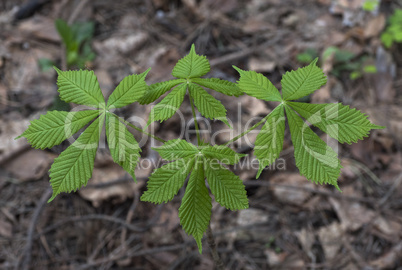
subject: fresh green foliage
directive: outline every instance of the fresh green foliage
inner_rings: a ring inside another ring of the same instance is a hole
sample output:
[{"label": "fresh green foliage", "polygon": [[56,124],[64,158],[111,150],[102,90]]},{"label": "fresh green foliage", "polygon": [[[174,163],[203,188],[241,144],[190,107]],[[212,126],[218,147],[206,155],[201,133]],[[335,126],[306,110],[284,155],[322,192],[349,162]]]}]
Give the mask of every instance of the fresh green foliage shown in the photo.
[{"label": "fresh green foliage", "polygon": [[321,104],[311,104],[295,102],[288,102],[287,104],[291,106],[297,113],[324,132],[341,143],[346,143],[350,144],[366,137],[371,129],[377,129],[382,127],[373,124],[366,118],[368,117],[358,110],[349,108],[349,106],[346,106],[339,103]]},{"label": "fresh green foliage", "polygon": [[366,0],[364,1],[362,6],[363,10],[367,11],[371,11],[372,12],[377,10],[379,6],[380,2],[380,0]]},{"label": "fresh green foliage", "polygon": [[16,138],[25,137],[33,147],[42,149],[49,148],[59,144],[77,132],[97,116],[101,113],[97,110],[87,110],[85,111],[72,112],[58,111],[50,111],[45,115],[41,115],[39,119],[31,121],[30,127],[21,135]]},{"label": "fresh green foliage", "polygon": [[[286,111],[291,134],[291,138],[295,149],[295,155],[296,165],[306,178],[321,184],[331,184],[338,188],[337,182],[341,167],[340,162],[335,151],[319,138],[295,112],[295,111],[311,123],[341,142],[351,143],[363,138],[372,129],[377,129],[382,127],[371,124],[365,115],[356,110],[340,104],[314,104],[290,102],[292,100],[299,99],[312,93],[326,83],[326,77],[320,68],[316,66],[317,58],[307,66],[284,74],[281,81],[282,87],[282,93],[281,104],[277,106],[272,113],[265,117],[266,121],[255,142],[255,154],[260,163],[259,171],[257,177],[261,174],[262,169],[271,164],[278,158],[283,146],[285,124],[284,111]],[[252,78],[242,75],[246,72],[236,68],[240,74],[239,86],[246,93],[255,94],[257,88],[259,93],[255,97],[265,100],[267,96],[263,94],[265,89],[266,95],[272,96],[272,84],[261,74],[253,72],[248,74],[254,74]],[[253,80],[260,82],[264,81],[264,88],[261,83],[253,85]],[[276,91],[274,94],[276,100]]]},{"label": "fresh green foliage", "polygon": [[94,33],[94,22],[75,23],[70,26],[65,21],[61,19],[56,19],[55,24],[56,28],[66,48],[66,57],[68,66],[76,66],[80,68],[84,68],[86,62],[91,61],[95,58],[95,54],[92,50],[90,44],[92,38]]},{"label": "fresh green foliage", "polygon": [[102,115],[94,121],[80,136],[78,139],[57,157],[51,167],[50,172],[51,183],[53,191],[53,195],[49,200],[50,203],[59,193],[74,191],[83,186],[88,182],[89,178],[91,178],[97,149],[100,138],[100,130],[103,125],[104,114],[100,114]]},{"label": "fresh green foliage", "polygon": [[139,100],[144,94],[147,87],[145,82],[144,84],[144,80],[150,69],[150,68],[144,72],[138,75],[131,75],[124,78],[119,84],[110,96],[107,103],[107,108],[109,109],[116,108],[120,108],[126,106]]},{"label": "fresh green foliage", "polygon": [[154,101],[173,88],[173,90],[156,105],[152,109],[148,123],[148,125],[155,121],[164,121],[172,117],[181,105],[188,90],[189,96],[194,102],[201,115],[212,120],[220,120],[229,125],[226,116],[226,110],[219,100],[216,99],[201,87],[202,86],[230,96],[240,96],[242,93],[235,83],[215,78],[200,78],[210,72],[210,64],[206,57],[196,54],[194,45],[192,45],[189,54],[178,61],[171,74],[178,79],[176,79],[150,85],[144,95],[139,101],[142,104],[148,104]]},{"label": "fresh green foliage", "polygon": [[281,97],[278,90],[276,88],[266,77],[261,74],[254,71],[244,71],[234,66],[233,66],[239,73],[241,77],[238,82],[239,88],[243,90],[246,94],[257,98],[262,100],[271,101],[281,101]]},{"label": "fresh green foliage", "polygon": [[180,221],[185,231],[196,239],[200,252],[202,251],[201,239],[209,223],[211,212],[211,199],[207,188],[205,184],[206,177],[211,191],[218,203],[231,210],[236,210],[243,209],[248,207],[248,201],[244,185],[238,176],[237,176],[221,164],[235,164],[245,155],[239,154],[226,146],[208,145],[195,146],[183,140],[176,139],[166,142],[163,146],[154,149],[166,160],[176,160],[155,170],[149,179],[146,193],[142,195],[141,200],[156,203],[160,203],[169,201],[176,195],[178,191],[183,185],[189,173],[191,174],[179,212]]},{"label": "fresh green foliage", "polygon": [[204,166],[201,160],[199,162],[197,157],[195,164],[197,164],[191,174],[188,185],[179,210],[179,216],[181,225],[186,232],[194,237],[197,243],[200,253],[202,253],[202,246],[201,239],[209,224],[211,213],[212,205],[208,190],[205,184]]},{"label": "fresh green foliage", "polygon": [[374,61],[369,57],[364,55],[358,57],[353,53],[346,50],[339,49],[338,47],[330,46],[322,54],[324,61],[330,57],[333,57],[332,62],[333,67],[330,73],[339,78],[341,78],[342,73],[348,73],[351,80],[355,80],[363,76],[363,74],[369,74],[376,73],[377,71],[375,66],[370,63]]},{"label": "fresh green foliage", "polygon": [[402,43],[402,9],[395,9],[393,14],[394,15],[390,16],[388,25],[384,31],[381,35],[381,40],[385,47],[390,48],[393,44],[394,42],[398,43]]},{"label": "fresh green foliage", "polygon": [[96,77],[93,71],[62,71],[56,68],[58,75],[57,83],[61,99],[66,102],[70,102],[95,108],[95,110],[86,110],[74,112],[51,111],[37,120],[33,120],[28,128],[20,137],[24,137],[36,148],[49,148],[59,144],[95,119],[78,138],[78,139],[56,158],[50,170],[50,180],[53,190],[53,195],[48,202],[53,200],[59,193],[74,191],[86,184],[91,177],[96,153],[102,128],[106,119],[106,131],[107,139],[113,160],[120,165],[135,179],[134,170],[139,157],[140,148],[134,137],[125,127],[124,120],[114,114],[109,110],[133,103],[141,97],[146,89],[145,76],[149,70],[139,75],[132,75],[125,78],[117,87],[110,97],[106,105]]},{"label": "fresh green foliage", "polygon": [[306,50],[301,53],[298,54],[297,57],[296,57],[299,62],[303,64],[308,64],[312,62],[313,60],[319,56],[317,50],[313,48],[307,48]]},{"label": "fresh green foliage", "polygon": [[255,155],[259,161],[259,170],[257,174],[258,179],[263,169],[267,166],[273,163],[279,156],[283,148],[284,135],[285,125],[285,118],[284,114],[283,105],[280,105],[273,110],[269,115],[265,117],[266,121],[264,125],[257,136],[255,143],[254,152]]},{"label": "fresh green foliage", "polygon": [[60,94],[60,98],[64,101],[70,103],[74,103],[88,106],[100,109],[105,108],[105,101],[98,82],[96,77],[93,71],[82,70],[76,71],[62,71],[55,67],[55,69],[58,74],[58,81],[57,79],[58,90]]},{"label": "fresh green foliage", "polygon": [[287,106],[285,107],[291,134],[291,138],[295,149],[295,155],[296,165],[299,169],[301,174],[317,183],[324,184],[333,184],[338,190],[339,188],[337,182],[340,172],[341,167],[340,162],[335,151],[330,147],[315,134],[301,118],[297,116],[295,112]]},{"label": "fresh green foliage", "polygon": [[296,71],[287,72],[283,76],[281,81],[282,87],[282,94],[284,100],[295,100],[301,98],[310,94],[325,84],[326,84],[326,77],[322,70],[318,67],[316,65],[318,58],[314,59],[310,65],[306,67],[297,69]]},{"label": "fresh green foliage", "polygon": [[40,70],[43,72],[47,72],[45,71],[51,70],[54,65],[53,61],[47,58],[42,58],[38,59],[38,64],[40,68]]},{"label": "fresh green foliage", "polygon": [[[203,116],[212,120],[217,119],[229,124],[226,117],[226,109],[221,102],[207,92],[204,87],[226,95],[238,97],[244,93],[261,100],[278,102],[277,107],[254,126],[228,142],[229,144],[265,122],[258,135],[255,142],[254,152],[259,162],[258,178],[265,167],[276,161],[282,151],[286,124],[286,115],[294,148],[296,164],[303,176],[317,183],[333,185],[339,189],[337,182],[341,167],[337,153],[309,128],[308,122],[342,143],[353,143],[366,137],[371,130],[382,128],[371,123],[364,114],[357,110],[341,104],[312,104],[292,101],[303,99],[326,83],[326,77],[321,69],[316,65],[318,59],[313,59],[308,66],[284,74],[281,81],[282,93],[264,76],[254,71],[246,71],[233,67],[241,74],[238,84],[215,78],[200,78],[209,72],[211,66],[205,56],[197,55],[193,44],[188,55],[178,61],[171,74],[177,79],[148,85],[144,82],[149,69],[143,73],[128,76],[122,80],[110,96],[106,104],[94,72],[85,70],[73,71],[62,71],[56,68],[58,75],[57,84],[61,100],[91,107],[92,109],[71,112],[51,111],[31,123],[27,130],[18,137],[25,137],[33,147],[42,149],[52,147],[71,137],[86,126],[88,126],[71,145],[56,158],[50,170],[50,180],[53,190],[51,201],[61,192],[70,192],[86,185],[92,174],[96,154],[102,130],[105,124],[107,142],[113,159],[136,180],[134,170],[139,159],[141,149],[126,124],[164,143],[161,147],[155,148],[161,157],[170,162],[154,170],[147,183],[147,191],[141,196],[141,200],[159,204],[171,201],[181,188],[185,186],[185,193],[179,209],[180,222],[184,230],[195,238],[200,252],[202,251],[202,238],[209,225],[211,215],[212,201],[209,190],[220,205],[230,210],[240,210],[248,207],[248,198],[242,180],[225,166],[237,164],[246,155],[237,153],[226,145],[212,145],[200,139],[198,128],[196,124],[198,146],[181,139],[165,141],[134,126],[110,111],[133,103],[148,104],[167,94],[151,111],[148,123],[169,119],[179,108],[188,92],[193,112],[195,106]],[[59,21],[59,30],[67,47],[75,48],[87,36]],[[334,49],[324,53],[349,61],[351,56]],[[365,72],[374,72],[375,68],[365,65]]]}]

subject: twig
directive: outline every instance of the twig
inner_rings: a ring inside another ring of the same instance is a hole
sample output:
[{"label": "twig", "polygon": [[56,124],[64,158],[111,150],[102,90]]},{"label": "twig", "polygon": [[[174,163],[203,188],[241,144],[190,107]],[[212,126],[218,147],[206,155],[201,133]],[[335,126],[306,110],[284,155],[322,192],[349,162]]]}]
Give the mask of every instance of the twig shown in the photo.
[{"label": "twig", "polygon": [[379,206],[382,207],[392,195],[393,193],[400,184],[401,184],[402,180],[402,173],[400,173],[398,177],[394,182],[392,186],[387,193],[383,196],[379,202]]},{"label": "twig", "polygon": [[70,15],[67,22],[69,25],[73,23],[79,14],[83,9],[86,4],[87,4],[88,0],[81,0]]},{"label": "twig", "polygon": [[99,220],[111,222],[116,223],[132,231],[137,232],[143,232],[147,230],[147,228],[140,228],[125,222],[125,221],[119,218],[114,217],[105,215],[97,214],[90,214],[92,215],[80,216],[73,217],[63,220],[62,220],[54,224],[49,226],[41,231],[39,234],[35,235],[35,238],[41,236],[39,235],[45,234],[51,231],[55,230],[61,226],[71,222],[75,222],[93,220]]},{"label": "twig", "polygon": [[292,189],[298,190],[302,190],[306,191],[320,195],[329,196],[341,199],[349,200],[353,201],[357,201],[370,204],[376,203],[372,200],[368,198],[363,198],[359,197],[342,195],[341,193],[335,192],[329,192],[301,186],[291,185],[277,184],[259,180],[254,180],[252,181],[243,181],[243,184],[247,186],[261,186],[274,187],[274,186]]},{"label": "twig", "polygon": [[[135,210],[138,204],[139,199],[139,195],[137,191],[136,193],[135,191],[133,201],[128,211],[125,222],[129,225],[134,215]],[[127,228],[123,228],[122,232],[121,233],[121,246],[123,247],[123,251],[127,249],[126,242],[127,232]]]},{"label": "twig", "polygon": [[207,240],[207,242],[210,248],[214,263],[215,266],[217,270],[224,270],[224,265],[217,251],[216,244],[212,231],[211,226],[209,225],[206,232]]},{"label": "twig", "polygon": [[166,246],[148,249],[147,250],[137,251],[138,249],[139,248],[135,247],[129,250],[124,254],[120,254],[97,260],[79,267],[79,269],[87,269],[92,267],[98,265],[110,262],[110,261],[114,261],[124,259],[130,257],[130,258],[135,257],[143,256],[145,255],[158,253],[177,250],[185,247],[191,243],[192,243],[192,240],[184,242],[184,243],[171,246]]},{"label": "twig", "polygon": [[48,188],[41,198],[33,213],[32,218],[27,231],[27,238],[24,250],[22,257],[22,263],[21,268],[19,268],[20,264],[20,262],[19,261],[16,265],[16,270],[19,269],[28,270],[30,266],[32,253],[31,255],[34,236],[35,227],[41,213],[47,201],[50,197],[52,193],[52,189]]}]

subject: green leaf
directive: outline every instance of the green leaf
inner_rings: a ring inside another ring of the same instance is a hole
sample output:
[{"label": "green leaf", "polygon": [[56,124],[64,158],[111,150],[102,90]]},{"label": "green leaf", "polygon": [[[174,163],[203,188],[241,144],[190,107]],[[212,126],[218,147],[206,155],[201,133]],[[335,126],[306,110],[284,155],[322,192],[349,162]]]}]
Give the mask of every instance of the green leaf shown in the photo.
[{"label": "green leaf", "polygon": [[217,202],[228,209],[232,210],[236,210],[245,209],[249,207],[248,200],[246,192],[245,187],[241,179],[231,171],[230,171],[219,164],[211,164],[212,161],[206,161],[205,174],[212,193],[213,193]]},{"label": "green leaf", "polygon": [[258,179],[263,169],[267,166],[273,163],[279,156],[283,148],[285,124],[284,109],[282,105],[278,105],[267,117],[264,125],[257,136],[255,143],[254,152],[255,155],[259,161],[259,169],[257,175]]},{"label": "green leaf", "polygon": [[233,165],[239,162],[240,158],[241,158],[247,155],[245,154],[241,154],[236,152],[230,148],[226,146],[222,145],[216,145],[212,146],[208,145],[208,146],[202,148],[201,153],[206,157],[210,159],[217,159],[221,162],[225,164],[229,164]]},{"label": "green leaf", "polygon": [[308,95],[312,93],[324,85],[325,85],[327,80],[325,75],[322,70],[318,67],[316,65],[318,58],[317,58],[311,62],[310,65],[290,72],[286,72],[283,76],[281,81],[283,98],[285,100],[295,100],[303,97]]},{"label": "green leaf", "polygon": [[77,22],[71,25],[71,29],[77,42],[81,43],[87,40],[89,40],[93,37],[95,28],[95,23],[92,21],[88,22]]},{"label": "green leaf", "polygon": [[294,146],[296,165],[299,169],[300,173],[308,179],[321,184],[332,184],[339,190],[337,180],[340,174],[340,170],[342,167],[335,151],[316,135],[300,117],[289,107],[285,106],[290,128],[292,142]]},{"label": "green leaf", "polygon": [[289,105],[304,118],[309,122],[323,131],[333,138],[337,140],[341,143],[346,143],[350,144],[367,137],[371,129],[380,129],[385,128],[373,124],[367,119],[367,115],[363,114],[359,110],[353,109],[340,103],[320,104],[312,104],[293,102],[288,102]]},{"label": "green leaf", "polygon": [[271,101],[282,101],[281,95],[277,89],[266,77],[261,74],[254,71],[245,71],[234,66],[232,67],[239,72],[240,76],[238,83],[239,88],[243,91],[248,95],[262,100]]},{"label": "green leaf", "polygon": [[107,103],[107,109],[115,108],[119,108],[128,105],[137,101],[143,96],[147,88],[145,80],[146,76],[150,70],[150,68],[144,72],[140,74],[136,74],[125,77],[119,84],[110,96]]},{"label": "green leaf", "polygon": [[183,84],[178,87],[174,88],[163,100],[152,108],[147,125],[148,125],[154,121],[158,121],[162,122],[172,117],[178,109],[183,101],[187,88],[187,84]]},{"label": "green leaf", "polygon": [[223,80],[216,78],[193,78],[191,81],[200,85],[219,92],[226,95],[231,96],[235,96],[237,97],[243,94],[243,93],[235,83],[229,81]]},{"label": "green leaf", "polygon": [[60,94],[60,98],[66,102],[70,102],[78,104],[85,105],[97,108],[105,108],[105,102],[99,85],[96,77],[93,71],[84,70],[74,71],[62,71],[55,67],[54,68],[58,74],[57,84],[58,86],[58,90]]},{"label": "green leaf", "polygon": [[160,168],[156,169],[150,177],[147,183],[147,189],[141,197],[141,200],[159,204],[165,202],[172,200],[179,190],[183,185],[194,164],[194,158],[187,160],[181,159],[164,165]]},{"label": "green leaf", "polygon": [[106,134],[109,148],[113,159],[115,163],[119,164],[122,168],[130,174],[135,182],[136,180],[134,171],[138,160],[140,156],[140,152],[141,150],[138,144],[133,135],[119,119],[115,116],[109,113],[106,113]]},{"label": "green leaf", "polygon": [[182,58],[178,62],[173,69],[172,74],[174,77],[186,79],[191,78],[200,77],[206,74],[210,71],[210,65],[208,61],[205,56],[201,56],[196,53],[194,44],[192,44],[189,54]]},{"label": "green leaf", "polygon": [[47,201],[50,202],[61,192],[69,192],[74,191],[87,184],[88,180],[91,178],[94,165],[95,156],[100,138],[100,132],[102,128],[104,119],[104,114],[102,114],[81,134],[79,138],[56,158],[50,169],[50,180],[53,191],[53,196]]},{"label": "green leaf", "polygon": [[139,99],[139,103],[143,105],[145,104],[149,104],[153,102],[172,88],[181,83],[185,82],[187,80],[181,79],[174,79],[176,80],[172,80],[153,84],[150,85],[145,92],[145,94]]},{"label": "green leaf", "polygon": [[208,190],[205,184],[205,180],[203,166],[201,160],[197,159],[195,168],[192,172],[179,210],[180,223],[187,234],[191,235],[196,239],[200,254],[202,251],[202,246],[201,239],[209,224],[212,206]]},{"label": "green leaf", "polygon": [[23,132],[17,139],[24,136],[33,147],[42,149],[46,148],[50,148],[61,143],[61,142],[70,137],[92,120],[99,115],[99,110],[86,110],[84,111],[71,112],[59,111],[48,111],[46,115],[41,115],[39,119],[31,121],[31,123],[27,130]]},{"label": "green leaf", "polygon": [[67,51],[71,51],[78,50],[78,43],[75,39],[74,37],[74,33],[69,25],[64,20],[60,19],[56,19],[55,22],[55,26],[63,42],[66,47]]},{"label": "green leaf", "polygon": [[198,110],[203,116],[212,120],[216,119],[221,121],[230,126],[227,120],[226,115],[226,109],[221,102],[216,99],[200,86],[196,84],[190,83],[189,86],[190,96],[194,99],[194,103]]},{"label": "green leaf", "polygon": [[167,142],[162,146],[157,148],[151,148],[156,151],[157,151],[162,158],[166,160],[174,160],[176,159],[192,157],[199,153],[199,151],[196,146],[184,140],[178,139],[174,139]]},{"label": "green leaf", "polygon": [[393,42],[393,35],[387,31],[386,31],[381,34],[380,38],[382,42],[386,48],[390,48],[392,46]]}]

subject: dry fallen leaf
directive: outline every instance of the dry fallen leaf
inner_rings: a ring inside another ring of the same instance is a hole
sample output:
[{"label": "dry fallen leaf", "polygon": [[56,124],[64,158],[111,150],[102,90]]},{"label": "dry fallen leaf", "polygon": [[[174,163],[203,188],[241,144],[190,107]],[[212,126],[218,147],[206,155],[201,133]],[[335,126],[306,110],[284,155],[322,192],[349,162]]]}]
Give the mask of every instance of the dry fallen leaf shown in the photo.
[{"label": "dry fallen leaf", "polygon": [[285,187],[287,186],[300,187],[304,187],[310,189],[314,189],[317,187],[313,183],[309,181],[303,176],[298,173],[280,173],[271,178],[269,182],[273,184],[273,191],[276,198],[283,203],[286,203],[299,205],[303,203],[311,196],[311,192],[306,191],[301,188],[297,188]]},{"label": "dry fallen leaf", "polygon": [[29,125],[29,119],[25,119],[9,121],[5,121],[0,119],[0,164],[21,150],[29,146],[28,142],[24,139],[19,139],[17,140],[13,139],[22,134]]},{"label": "dry fallen leaf", "polygon": [[268,221],[269,217],[268,218],[268,213],[262,210],[257,209],[253,208],[249,208],[249,209],[240,210],[237,219],[237,224],[241,226],[245,226],[254,224],[258,223],[262,223]]},{"label": "dry fallen leaf", "polygon": [[128,174],[118,165],[113,163],[108,166],[104,166],[100,168],[95,168],[92,177],[89,181],[87,187],[84,187],[79,190],[79,194],[85,199],[91,201],[94,207],[99,207],[103,201],[113,199],[114,202],[123,202],[128,198],[132,198],[137,191],[141,188],[144,182],[135,183],[134,180],[122,183],[117,183],[109,186],[101,187],[91,187],[91,185],[102,184],[106,184],[115,181],[119,179],[128,178]]},{"label": "dry fallen leaf", "polygon": [[375,37],[379,36],[385,25],[386,19],[385,21],[385,16],[382,14],[379,15],[371,19],[366,25],[364,29],[364,37],[367,38]]},{"label": "dry fallen leaf", "polygon": [[[339,200],[334,198],[328,198],[333,207],[341,221],[341,226],[343,230],[355,231],[362,227],[364,224],[368,222],[374,217],[375,213],[371,210],[367,209],[365,206],[358,202],[344,201]],[[345,193],[346,187],[342,189]]]},{"label": "dry fallen leaf", "polygon": [[12,224],[4,220],[0,219],[0,236],[10,239],[12,238],[12,228],[13,228]]},{"label": "dry fallen leaf", "polygon": [[335,257],[338,253],[342,245],[342,240],[343,230],[342,225],[336,222],[334,222],[329,225],[324,227],[321,227],[318,232],[319,238],[324,251],[326,260],[331,260],[335,258]]},{"label": "dry fallen leaf", "polygon": [[53,18],[41,16],[35,16],[31,18],[26,20],[25,20],[20,23],[18,27],[18,31],[20,31],[26,35],[28,40],[33,38],[40,39],[52,42],[61,42],[60,37],[55,27]]},{"label": "dry fallen leaf", "polygon": [[262,57],[251,57],[249,60],[248,64],[248,68],[249,70],[253,70],[257,72],[271,72],[275,69],[276,65],[276,63],[267,59],[265,59]]},{"label": "dry fallen leaf", "polygon": [[[53,161],[54,155],[48,152],[36,149],[30,149],[22,153],[12,159],[4,164],[5,169],[10,173],[16,178],[21,181],[36,180],[42,177],[49,169],[50,165]],[[20,165],[23,164],[23,166]]]}]

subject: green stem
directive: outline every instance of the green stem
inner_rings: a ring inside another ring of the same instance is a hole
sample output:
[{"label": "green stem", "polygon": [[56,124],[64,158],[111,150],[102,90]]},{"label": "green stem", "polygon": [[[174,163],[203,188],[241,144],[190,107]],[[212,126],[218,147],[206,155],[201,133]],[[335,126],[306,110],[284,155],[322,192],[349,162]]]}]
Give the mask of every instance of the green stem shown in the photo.
[{"label": "green stem", "polygon": [[227,146],[231,143],[237,140],[250,132],[262,124],[266,121],[267,116],[263,118],[257,123],[247,130],[230,140],[224,145]]},{"label": "green stem", "polygon": [[200,133],[197,119],[196,118],[195,107],[193,103],[192,97],[191,96],[189,92],[189,97],[192,111],[194,122],[195,127],[196,131],[198,145],[202,144],[201,143]]},{"label": "green stem", "polygon": [[112,112],[113,116],[114,116],[120,121],[136,130],[148,136],[153,138],[158,141],[164,143],[168,142],[167,141],[150,133],[147,132],[125,120],[117,115],[113,113]]}]

